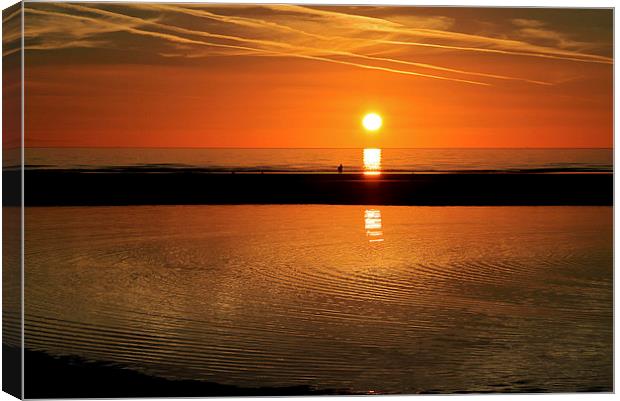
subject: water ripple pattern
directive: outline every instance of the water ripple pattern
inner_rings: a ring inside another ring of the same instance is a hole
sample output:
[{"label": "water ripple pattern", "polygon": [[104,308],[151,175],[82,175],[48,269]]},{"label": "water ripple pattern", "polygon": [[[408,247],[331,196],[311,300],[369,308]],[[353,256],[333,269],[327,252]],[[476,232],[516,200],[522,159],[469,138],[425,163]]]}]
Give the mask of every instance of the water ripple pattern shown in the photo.
[{"label": "water ripple pattern", "polygon": [[612,388],[612,207],[380,207],[291,205],[283,206],[238,206],[176,206],[27,208],[26,213],[26,348],[58,355],[74,355],[168,378],[201,380],[245,387],[307,385],[318,388],[385,393],[480,391],[571,391]]}]

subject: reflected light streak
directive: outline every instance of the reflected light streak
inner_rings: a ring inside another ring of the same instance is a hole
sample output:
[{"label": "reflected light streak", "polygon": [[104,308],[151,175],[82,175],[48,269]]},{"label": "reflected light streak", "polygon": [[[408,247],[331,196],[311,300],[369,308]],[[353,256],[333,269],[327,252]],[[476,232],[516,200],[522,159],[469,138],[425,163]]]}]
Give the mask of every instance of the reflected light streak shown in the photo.
[{"label": "reflected light streak", "polygon": [[364,217],[366,234],[369,239],[369,242],[384,242],[382,226],[381,211],[377,209],[366,209],[364,213]]},{"label": "reflected light streak", "polygon": [[375,148],[364,148],[363,151],[363,155],[364,175],[379,175],[381,167],[381,149]]}]

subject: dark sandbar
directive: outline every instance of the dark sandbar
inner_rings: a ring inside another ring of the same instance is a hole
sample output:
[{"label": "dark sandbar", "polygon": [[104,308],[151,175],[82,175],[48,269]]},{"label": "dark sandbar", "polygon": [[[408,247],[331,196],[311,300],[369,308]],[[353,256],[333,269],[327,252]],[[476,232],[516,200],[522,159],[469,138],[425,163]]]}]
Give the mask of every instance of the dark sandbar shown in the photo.
[{"label": "dark sandbar", "polygon": [[[479,172],[433,174],[429,173],[385,173],[375,176],[360,174],[290,173],[210,173],[197,170],[124,171],[94,170],[32,170],[25,171],[25,205],[32,206],[213,204],[330,204],[353,205],[425,205],[448,206],[487,205],[613,205],[613,173],[513,173]],[[4,171],[5,186],[20,178],[19,171]],[[4,204],[19,204],[19,198],[6,195]]]}]

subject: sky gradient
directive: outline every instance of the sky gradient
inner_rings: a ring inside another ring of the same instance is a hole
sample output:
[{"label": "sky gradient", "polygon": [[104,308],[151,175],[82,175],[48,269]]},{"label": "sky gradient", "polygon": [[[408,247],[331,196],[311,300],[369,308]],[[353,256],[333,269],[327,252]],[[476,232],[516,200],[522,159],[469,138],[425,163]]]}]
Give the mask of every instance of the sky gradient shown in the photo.
[{"label": "sky gradient", "polygon": [[[28,147],[535,147],[611,147],[613,142],[613,107],[612,10],[556,9],[283,6],[166,4],[25,3],[26,104],[25,142]],[[384,126],[378,134],[366,134],[359,123],[364,114],[372,111],[382,115]]]}]

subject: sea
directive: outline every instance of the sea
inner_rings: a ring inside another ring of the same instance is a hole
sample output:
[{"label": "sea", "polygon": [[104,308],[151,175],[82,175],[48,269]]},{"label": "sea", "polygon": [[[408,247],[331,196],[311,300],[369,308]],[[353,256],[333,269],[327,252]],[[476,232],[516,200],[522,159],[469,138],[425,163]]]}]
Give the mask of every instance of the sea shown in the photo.
[{"label": "sea", "polygon": [[213,172],[336,172],[338,166],[342,163],[344,172],[357,172],[371,170],[378,170],[386,172],[439,172],[462,171],[611,171],[613,167],[613,149],[604,148],[586,149],[385,149],[376,148],[356,149],[295,149],[179,148],[26,148],[25,153],[25,167],[36,169],[143,169],[148,170],[177,169],[195,169]]}]

